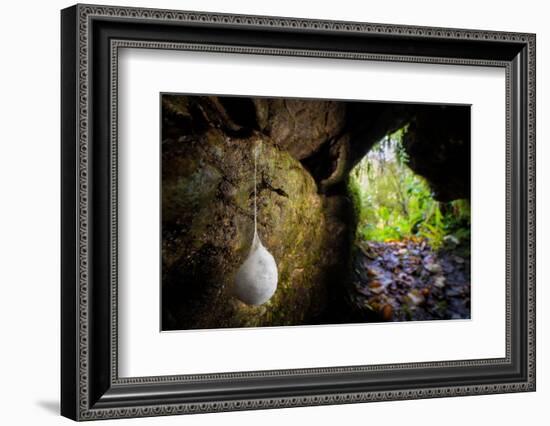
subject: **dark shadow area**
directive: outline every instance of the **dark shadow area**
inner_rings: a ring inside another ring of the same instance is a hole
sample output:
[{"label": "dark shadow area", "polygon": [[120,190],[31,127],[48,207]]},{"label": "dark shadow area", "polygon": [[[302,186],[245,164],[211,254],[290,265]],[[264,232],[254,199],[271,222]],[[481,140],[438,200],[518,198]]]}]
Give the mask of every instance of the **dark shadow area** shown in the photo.
[{"label": "dark shadow area", "polygon": [[60,408],[59,401],[55,401],[52,400],[48,401],[37,401],[36,404],[38,406],[50,414],[56,415],[60,415]]}]

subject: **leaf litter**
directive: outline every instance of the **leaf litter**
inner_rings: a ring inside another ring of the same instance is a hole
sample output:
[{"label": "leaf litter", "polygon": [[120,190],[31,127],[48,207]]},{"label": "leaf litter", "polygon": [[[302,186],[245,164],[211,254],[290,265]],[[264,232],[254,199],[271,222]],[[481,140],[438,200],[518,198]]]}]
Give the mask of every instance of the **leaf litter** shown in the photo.
[{"label": "leaf litter", "polygon": [[470,261],[468,256],[461,256],[454,245],[435,251],[430,246],[426,239],[413,237],[397,241],[382,242],[362,241],[356,243],[353,258],[352,287],[350,293],[351,302],[357,314],[366,321],[391,321],[459,319],[470,319]]}]

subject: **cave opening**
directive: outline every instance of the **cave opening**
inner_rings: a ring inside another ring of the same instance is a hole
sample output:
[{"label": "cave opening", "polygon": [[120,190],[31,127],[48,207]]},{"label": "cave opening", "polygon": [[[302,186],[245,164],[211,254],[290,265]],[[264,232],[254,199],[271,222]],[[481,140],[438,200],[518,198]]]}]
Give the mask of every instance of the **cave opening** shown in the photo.
[{"label": "cave opening", "polygon": [[347,190],[353,206],[356,226],[352,240],[350,281],[348,298],[357,321],[387,321],[453,319],[470,318],[470,203],[466,197],[439,202],[429,182],[410,168],[410,156],[404,143],[409,127],[407,122],[403,127],[389,133],[373,145],[366,154],[351,170],[347,179]]}]

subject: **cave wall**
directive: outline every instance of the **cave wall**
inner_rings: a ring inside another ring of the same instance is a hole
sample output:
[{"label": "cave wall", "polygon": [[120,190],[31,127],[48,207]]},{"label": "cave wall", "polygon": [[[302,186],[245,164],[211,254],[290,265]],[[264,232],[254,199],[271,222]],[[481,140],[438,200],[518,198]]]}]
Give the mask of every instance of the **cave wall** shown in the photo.
[{"label": "cave wall", "polygon": [[447,201],[470,198],[471,174],[470,158],[471,154],[471,120],[469,107],[440,106],[419,108],[412,117],[408,129],[404,137],[404,146],[410,158],[409,167],[418,174],[426,178],[434,193],[434,198],[440,201]]}]

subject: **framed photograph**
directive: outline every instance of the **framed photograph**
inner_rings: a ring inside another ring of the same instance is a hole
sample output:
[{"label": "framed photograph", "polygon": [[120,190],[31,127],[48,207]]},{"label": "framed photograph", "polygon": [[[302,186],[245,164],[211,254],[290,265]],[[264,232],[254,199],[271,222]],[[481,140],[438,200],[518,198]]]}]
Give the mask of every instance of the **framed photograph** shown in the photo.
[{"label": "framed photograph", "polygon": [[531,34],[86,5],[76,5],[61,11],[62,85],[62,342],[61,413],[74,420],[85,420],[485,394],[535,390],[535,34]]}]

